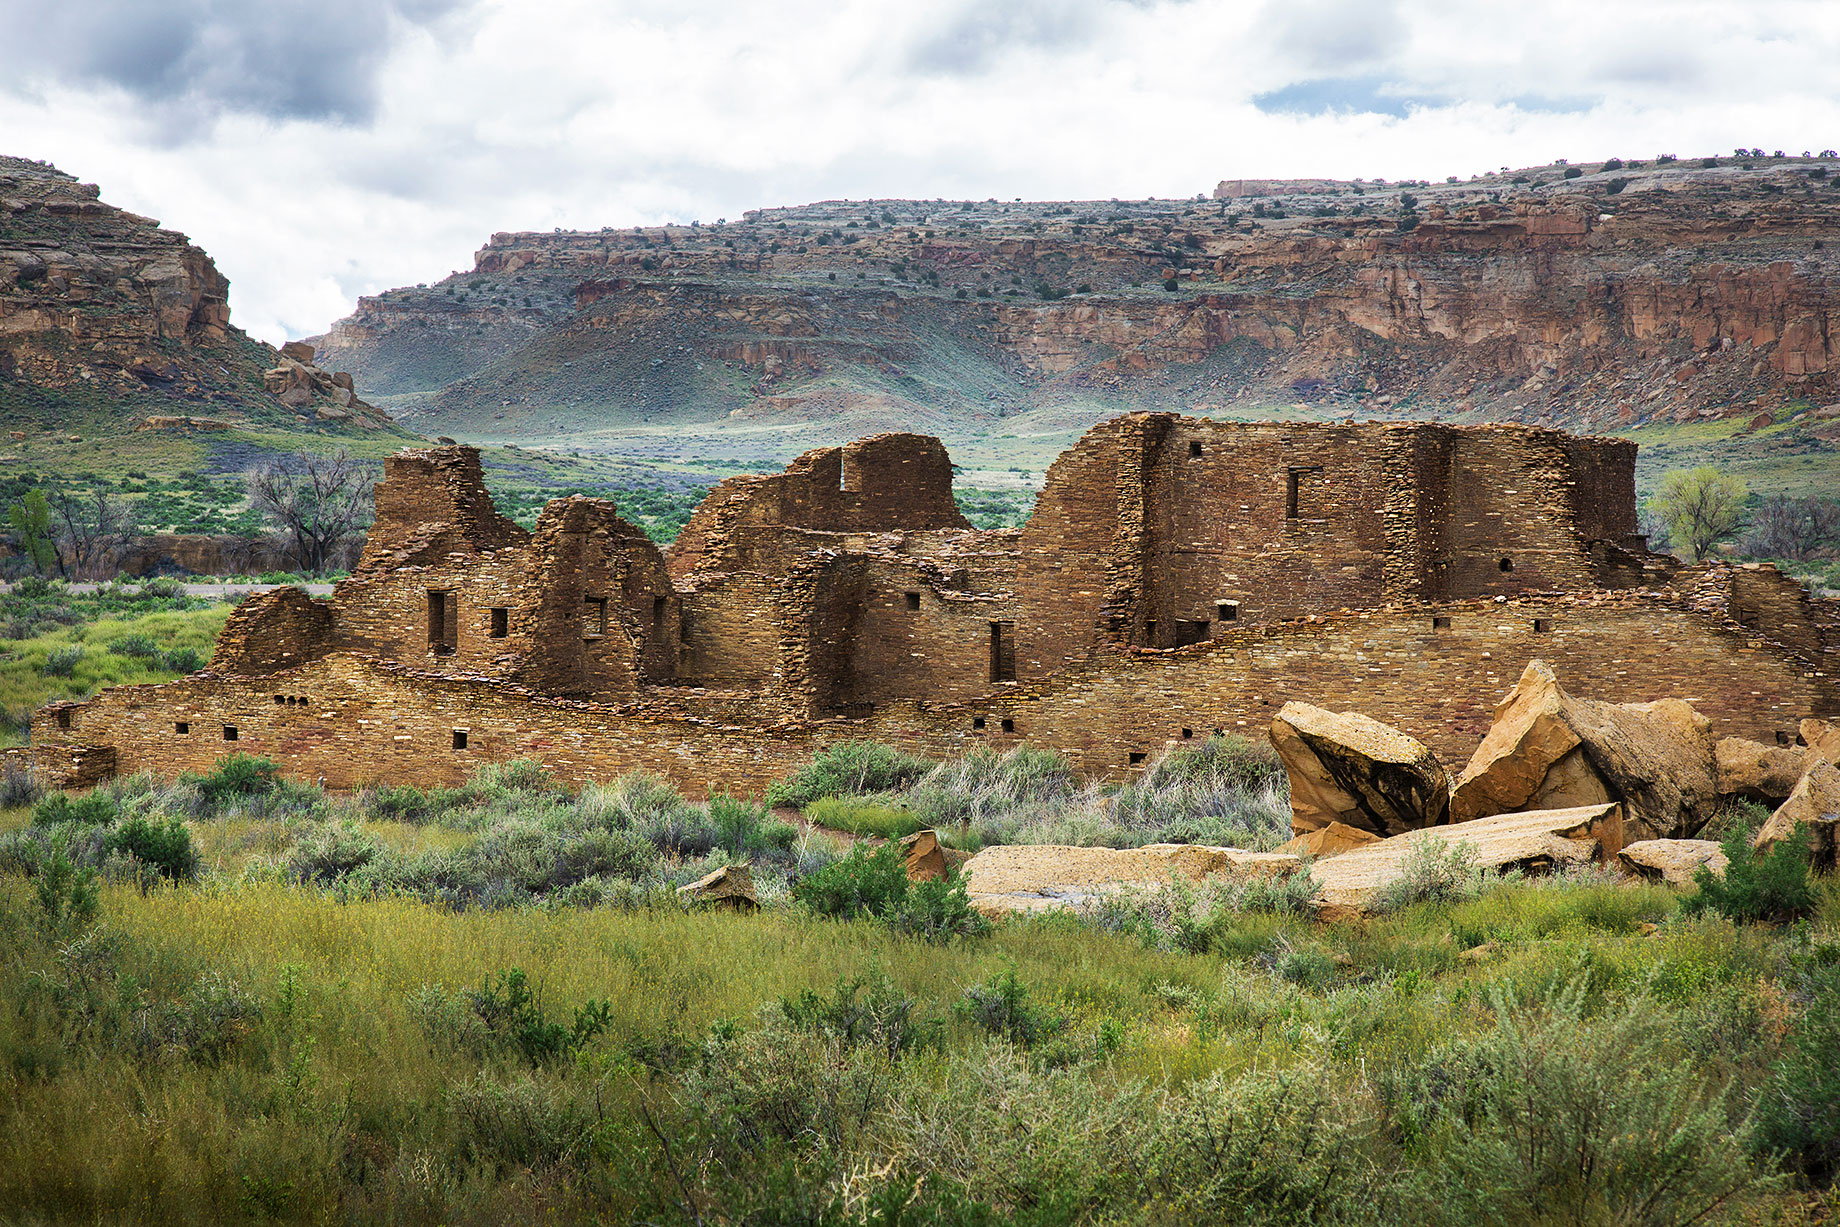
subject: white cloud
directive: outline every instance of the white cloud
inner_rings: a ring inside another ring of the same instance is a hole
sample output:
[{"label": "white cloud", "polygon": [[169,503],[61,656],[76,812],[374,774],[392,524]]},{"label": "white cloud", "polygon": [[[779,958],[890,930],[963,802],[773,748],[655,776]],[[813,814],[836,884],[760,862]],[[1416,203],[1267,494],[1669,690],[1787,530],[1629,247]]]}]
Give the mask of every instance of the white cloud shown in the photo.
[{"label": "white cloud", "polygon": [[[463,267],[492,231],[738,217],[743,209],[841,196],[1089,198],[1192,195],[1224,177],[1308,175],[1434,177],[1550,160],[1835,145],[1840,104],[1824,81],[1840,45],[1840,7],[1815,0],[1725,3],[1571,0],[1503,7],[1456,0],[1288,0],[1284,6],[1199,0],[937,0],[895,7],[870,0],[802,0],[746,5],[707,0],[408,3],[345,6],[366,17],[282,23],[220,0],[181,2],[170,30],[142,25],[150,63],[73,18],[38,18],[39,0],[0,0],[0,36],[33,30],[65,41],[31,76],[0,81],[0,151],[47,159],[103,187],[104,198],[188,232],[231,278],[234,319],[269,341],[320,331],[362,292],[432,280]],[[1290,104],[1263,110],[1253,99],[1278,95]]]}]

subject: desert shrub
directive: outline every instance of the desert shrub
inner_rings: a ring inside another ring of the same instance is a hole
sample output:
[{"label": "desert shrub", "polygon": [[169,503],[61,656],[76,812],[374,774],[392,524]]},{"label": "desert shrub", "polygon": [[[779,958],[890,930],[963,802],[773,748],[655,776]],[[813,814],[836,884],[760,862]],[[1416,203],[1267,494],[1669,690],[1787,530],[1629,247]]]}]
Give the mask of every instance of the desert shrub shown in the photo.
[{"label": "desert shrub", "polygon": [[125,636],[110,643],[108,651],[129,658],[149,661],[158,659],[161,655],[161,650],[158,645],[150,636],[136,633]]},{"label": "desert shrub", "polygon": [[1679,1060],[1673,1026],[1654,1005],[1630,1000],[1601,1021],[1586,1015],[1584,988],[1576,984],[1525,1006],[1504,991],[1492,997],[1497,1025],[1474,1040],[1448,1046],[1419,1065],[1384,1077],[1381,1090],[1391,1127],[1414,1159],[1412,1208],[1428,1222],[1675,1224],[1704,1219],[1758,1186],[1747,1155],[1751,1129],[1738,1120],[1728,1087],[1713,1072]]},{"label": "desert shrub", "polygon": [[717,1030],[705,1041],[702,1052],[680,1079],[678,1099],[690,1115],[704,1155],[719,1165],[733,1164],[792,1143],[830,1152],[861,1132],[887,1104],[891,1086],[887,1059],[873,1046],[852,1045],[834,1037],[815,1038],[784,1020],[770,1018],[766,1025],[751,1031]]},{"label": "desert shrub", "polygon": [[237,753],[224,756],[218,759],[212,771],[202,777],[189,777],[196,785],[206,806],[216,807],[239,798],[263,796],[273,791],[279,780],[280,766],[266,758]]},{"label": "desert shrub", "polygon": [[48,677],[71,678],[84,657],[85,649],[78,644],[51,649],[41,667],[41,672]]},{"label": "desert shrub", "polygon": [[40,799],[41,791],[34,776],[29,770],[8,764],[0,773],[0,809],[33,805]]},{"label": "desert shrub", "polygon": [[897,931],[929,941],[940,942],[959,935],[976,935],[988,931],[989,923],[972,907],[963,878],[955,872],[946,877],[921,880],[910,884],[904,896],[887,916],[888,923]]},{"label": "desert shrub", "polygon": [[885,843],[873,849],[859,842],[843,858],[832,863],[816,874],[794,885],[793,898],[821,915],[844,919],[866,916],[882,917],[892,912],[905,898],[909,883],[898,843]]},{"label": "desert shrub", "polygon": [[1210,843],[1268,850],[1289,838],[1288,782],[1275,752],[1234,735],[1212,735],[1195,747],[1173,749],[1153,762],[1140,779],[1122,786],[1107,802],[1109,820],[1123,827],[1141,831],[1156,842]]},{"label": "desert shrub", "polygon": [[648,835],[673,821],[681,820],[689,806],[669,782],[649,772],[635,771],[622,775],[607,785],[594,785],[584,790],[576,801],[577,812],[586,822],[617,829],[631,829]]},{"label": "desert shrub", "polygon": [[1466,841],[1451,845],[1443,839],[1422,836],[1407,852],[1401,863],[1399,876],[1379,889],[1372,903],[1373,911],[1385,913],[1420,903],[1460,903],[1479,897],[1485,883],[1485,875],[1478,866],[1475,846]]},{"label": "desert shrub", "polygon": [[1313,915],[1322,886],[1306,868],[1287,875],[1236,882],[1211,882],[1199,888],[1177,877],[1160,889],[1125,890],[1109,893],[1079,910],[1083,919],[1104,930],[1129,934],[1151,949],[1202,954],[1218,949],[1223,936],[1231,932],[1246,913],[1304,917]]},{"label": "desert shrub", "polygon": [[216,972],[206,971],[178,998],[146,1003],[134,1013],[130,1024],[133,1049],[146,1059],[182,1058],[201,1065],[217,1065],[243,1043],[264,1012],[261,999],[236,981]]},{"label": "desert shrub", "polygon": [[[1024,818],[1056,809],[1078,794],[1079,784],[1066,757],[1055,751],[1019,746],[1003,754],[980,747],[961,758],[938,764],[912,786],[904,798],[909,809],[927,826],[938,827],[989,820]],[[1015,842],[992,837],[984,842]]]},{"label": "desert shrub", "polygon": [[593,1152],[596,1116],[566,1084],[540,1083],[526,1076],[504,1084],[482,1075],[449,1088],[446,1102],[459,1128],[457,1157],[468,1164],[515,1165],[540,1171],[547,1168],[584,1168]]},{"label": "desert shrub", "polygon": [[480,987],[448,995],[439,984],[426,986],[409,1000],[410,1011],[436,1046],[470,1051],[476,1056],[511,1054],[536,1067],[566,1060],[607,1029],[613,1016],[609,1004],[594,998],[577,1007],[569,1024],[548,1017],[522,969],[513,968],[486,978]]},{"label": "desert shrub", "polygon": [[874,801],[853,797],[827,797],[812,802],[804,807],[803,814],[807,821],[820,826],[861,835],[898,839],[924,828],[924,823],[911,813]]},{"label": "desert shrub", "polygon": [[819,752],[813,762],[785,780],[775,781],[768,789],[766,800],[770,806],[801,807],[823,798],[882,792],[903,788],[919,779],[932,766],[928,761],[877,742],[863,740],[838,743]]},{"label": "desert shrub", "polygon": [[714,834],[714,846],[723,849],[736,858],[755,856],[769,857],[789,852],[798,837],[798,828],[775,818],[762,806],[746,799],[717,794],[709,799],[703,811]]},{"label": "desert shrub", "polygon": [[540,762],[532,759],[516,759],[508,761],[484,764],[475,771],[469,782],[475,792],[482,796],[494,799],[503,799],[510,793],[553,793],[559,791],[554,778]]},{"label": "desert shrub", "polygon": [[206,659],[197,649],[188,646],[169,650],[163,654],[162,662],[167,670],[182,674],[190,674],[196,672],[205,667]]},{"label": "desert shrub", "polygon": [[1720,845],[1729,862],[1721,876],[1702,865],[1695,873],[1696,893],[1683,900],[1682,911],[1689,915],[1711,910],[1737,923],[1757,921],[1783,923],[1809,914],[1815,906],[1815,895],[1809,879],[1809,851],[1805,837],[1799,831],[1778,842],[1766,855],[1757,855],[1744,835],[1734,832]]},{"label": "desert shrub", "polygon": [[935,1028],[917,1018],[917,1002],[899,990],[885,975],[840,977],[828,998],[808,988],[793,996],[779,998],[774,1007],[791,1027],[841,1042],[852,1047],[868,1047],[881,1052],[891,1060],[927,1042]]},{"label": "desert shrub", "polygon": [[384,852],[383,844],[354,825],[328,823],[317,828],[298,841],[289,852],[285,864],[286,873],[293,880],[325,885],[336,882],[371,863]]},{"label": "desert shrub", "polygon": [[1830,1185],[1840,1173],[1840,1063],[1834,1056],[1840,1052],[1840,964],[1823,967],[1814,978],[1780,1057],[1775,1061],[1758,1096],[1755,1112],[1757,1145],[1764,1152],[1781,1156],[1786,1166],[1813,1182]]},{"label": "desert shrub", "polygon": [[1319,990],[1328,986],[1335,978],[1336,966],[1328,954],[1312,942],[1294,943],[1284,934],[1278,934],[1260,961],[1276,978],[1306,988]]},{"label": "desert shrub", "polygon": [[163,822],[135,815],[125,820],[109,835],[106,846],[109,852],[125,853],[143,864],[156,868],[163,877],[174,880],[184,880],[197,876],[199,859],[189,832],[184,823],[173,817]]},{"label": "desert shrub", "polygon": [[95,789],[77,796],[60,791],[47,794],[34,805],[32,820],[33,826],[52,827],[72,823],[85,826],[102,826],[113,823],[120,815],[120,808],[115,798],[106,789]]},{"label": "desert shrub", "polygon": [[658,853],[651,843],[635,832],[597,829],[574,830],[545,825],[518,824],[492,828],[471,845],[449,854],[451,859],[469,863],[478,875],[490,883],[502,883],[530,896],[540,896],[594,877],[642,878],[657,865]]},{"label": "desert shrub", "polygon": [[1747,841],[1757,833],[1768,819],[1771,810],[1752,799],[1732,797],[1725,800],[1697,836],[1698,838],[1723,842],[1728,837],[1734,834],[1742,835]]},{"label": "desert shrub", "polygon": [[1583,170],[1577,167],[1567,167],[1563,173],[1563,178],[1568,179],[1574,179],[1582,176]]},{"label": "desert shrub", "polygon": [[1033,1001],[1028,986],[1021,981],[1012,966],[988,980],[965,989],[962,998],[953,1006],[957,1013],[988,1033],[1023,1048],[1029,1048],[1060,1035],[1070,1025],[1067,1018]]},{"label": "desert shrub", "polygon": [[97,875],[94,869],[76,866],[67,855],[62,840],[57,840],[37,864],[34,883],[36,900],[47,922],[55,927],[68,922],[85,923],[94,917],[98,909]]}]

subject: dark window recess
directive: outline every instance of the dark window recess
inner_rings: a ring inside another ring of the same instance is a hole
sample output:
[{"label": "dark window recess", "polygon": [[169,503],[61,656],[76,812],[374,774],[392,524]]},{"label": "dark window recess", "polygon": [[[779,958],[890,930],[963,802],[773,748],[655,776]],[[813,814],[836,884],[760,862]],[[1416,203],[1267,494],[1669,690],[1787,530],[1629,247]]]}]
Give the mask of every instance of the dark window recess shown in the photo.
[{"label": "dark window recess", "polygon": [[1212,730],[1212,736],[1225,736],[1225,729],[1217,727]]},{"label": "dark window recess", "polygon": [[989,626],[989,669],[991,682],[1013,682],[1015,678],[1014,621],[990,621]]},{"label": "dark window recess", "polygon": [[908,611],[919,611],[921,607],[921,596],[919,592],[915,591],[905,592],[905,606]]},{"label": "dark window recess", "polygon": [[1015,733],[1015,722],[1013,718],[1005,718],[1001,720],[1000,728],[1003,733]]},{"label": "dark window recess", "polygon": [[689,608],[680,606],[679,619],[679,640],[683,643],[689,643],[691,636],[691,620]]},{"label": "dark window recess", "polygon": [[455,750],[463,750],[467,749],[468,743],[468,731],[456,729],[452,731],[452,748]]},{"label": "dark window recess", "polygon": [[1514,571],[1514,565],[1510,557],[1502,557],[1499,561],[1498,565],[1500,572],[1507,573]]},{"label": "dark window recess", "polygon": [[583,602],[583,634],[585,638],[597,638],[605,636],[607,632],[607,599],[603,597],[586,597]]},{"label": "dark window recess", "polygon": [[189,735],[189,722],[177,722],[175,725],[175,732],[179,735]]},{"label": "dark window recess", "polygon": [[227,742],[233,742],[238,740],[238,730],[236,726],[226,724],[223,728],[223,740]]},{"label": "dark window recess", "polygon": [[509,607],[493,607],[490,611],[490,622],[489,637],[500,639],[508,637],[509,621]]},{"label": "dark window recess", "polygon": [[663,636],[667,618],[667,599],[663,597],[655,597],[653,601],[652,616],[652,638],[659,638]]},{"label": "dark window recess", "polygon": [[972,728],[975,730],[983,730],[986,726],[986,718],[982,716],[975,716],[972,720]]},{"label": "dark window recess", "polygon": [[1203,445],[1198,441],[1191,441],[1188,445],[1188,454],[1190,458],[1200,458],[1203,454]]},{"label": "dark window recess", "polygon": [[1780,746],[1786,747],[1792,745],[1792,740],[1788,733],[1778,729],[1775,734],[1776,743]]},{"label": "dark window recess", "polygon": [[1145,646],[1157,647],[1157,636],[1158,624],[1155,619],[1148,619],[1144,624]]},{"label": "dark window recess", "polygon": [[274,700],[277,705],[286,705],[289,701],[286,696],[279,694],[274,695]]},{"label": "dark window recess", "polygon": [[1193,730],[1190,728],[1183,728],[1181,731],[1181,735],[1183,739],[1193,739]]},{"label": "dark window recess", "polygon": [[458,604],[455,594],[449,591],[429,590],[427,594],[427,640],[430,651],[438,656],[452,654],[457,648]]},{"label": "dark window recess", "polygon": [[71,713],[67,710],[59,710],[56,714],[56,723],[58,728],[63,729],[69,729],[71,726]]},{"label": "dark window recess", "polygon": [[1434,616],[1432,619],[1432,628],[1435,630],[1451,629],[1451,618],[1447,616]]},{"label": "dark window recess", "polygon": [[1240,608],[1238,601],[1227,601],[1217,603],[1217,621],[1238,621]]},{"label": "dark window recess", "polygon": [[1210,638],[1210,623],[1205,620],[1178,620],[1175,624],[1175,643],[1177,647],[1208,642]]},{"label": "dark window recess", "polygon": [[1129,753],[1128,760],[1130,765],[1140,765],[1145,762],[1147,756],[1145,752],[1136,751]]},{"label": "dark window recess", "polygon": [[1322,466],[1292,466],[1286,470],[1286,509],[1285,514],[1287,519],[1298,519],[1300,515],[1302,480],[1306,475],[1322,473]]},{"label": "dark window recess", "polygon": [[1533,622],[1533,630],[1537,633],[1543,633],[1550,632],[1552,625],[1551,621],[1547,619],[1535,619]]}]

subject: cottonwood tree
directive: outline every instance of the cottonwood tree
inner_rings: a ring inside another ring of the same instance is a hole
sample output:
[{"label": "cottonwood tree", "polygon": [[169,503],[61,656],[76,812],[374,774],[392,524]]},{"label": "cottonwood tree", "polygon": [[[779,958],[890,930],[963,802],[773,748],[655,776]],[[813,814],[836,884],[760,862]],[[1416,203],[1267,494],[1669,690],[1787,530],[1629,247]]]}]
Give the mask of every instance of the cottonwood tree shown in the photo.
[{"label": "cottonwood tree", "polygon": [[286,549],[304,573],[324,574],[342,546],[370,521],[373,478],[343,447],[327,455],[303,450],[276,458],[248,474],[246,481],[250,504],[284,537]]},{"label": "cottonwood tree", "polygon": [[139,533],[132,505],[97,486],[87,494],[54,493],[47,499],[51,542],[60,574],[76,579],[104,579],[134,542]]},{"label": "cottonwood tree", "polygon": [[1749,490],[1744,482],[1710,465],[1689,470],[1676,470],[1666,474],[1651,502],[1652,508],[1667,526],[1670,540],[1689,549],[1695,561],[1701,560],[1714,544],[1732,537],[1745,524],[1745,506]]},{"label": "cottonwood tree", "polygon": [[32,568],[42,574],[49,574],[57,564],[57,555],[52,532],[52,517],[49,503],[41,490],[30,490],[8,510],[8,526],[16,550]]},{"label": "cottonwood tree", "polygon": [[1759,556],[1803,559],[1827,546],[1840,545],[1840,502],[1812,497],[1797,498],[1785,495],[1774,495],[1764,499],[1751,519],[1751,530],[1745,542],[1748,552]]}]

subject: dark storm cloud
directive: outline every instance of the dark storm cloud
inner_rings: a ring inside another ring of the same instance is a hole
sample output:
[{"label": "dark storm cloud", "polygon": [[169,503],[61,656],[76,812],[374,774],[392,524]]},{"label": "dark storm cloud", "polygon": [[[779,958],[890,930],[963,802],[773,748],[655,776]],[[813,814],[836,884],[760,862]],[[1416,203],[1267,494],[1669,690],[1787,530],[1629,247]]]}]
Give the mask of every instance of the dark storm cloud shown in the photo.
[{"label": "dark storm cloud", "polygon": [[990,69],[1004,54],[1017,50],[1061,51],[1084,46],[1095,36],[1104,10],[1113,6],[1140,9],[1152,7],[1152,0],[974,0],[948,15],[937,31],[913,47],[908,64],[919,72],[949,75],[974,75]]},{"label": "dark storm cloud", "polygon": [[30,57],[14,56],[15,69],[0,80],[0,89],[53,84],[118,87],[149,105],[149,119],[182,137],[228,111],[276,118],[360,122],[372,116],[376,103],[378,74],[402,25],[433,22],[458,7],[459,0],[102,0],[68,4],[35,0],[0,0],[0,29],[17,48],[30,48]]}]

